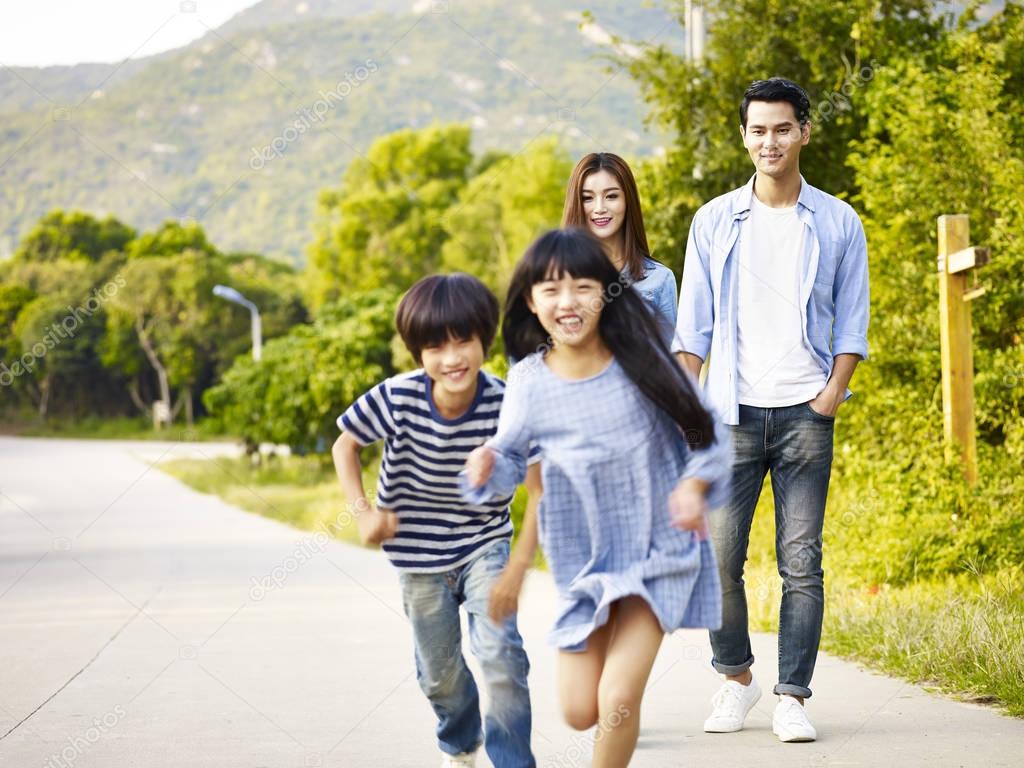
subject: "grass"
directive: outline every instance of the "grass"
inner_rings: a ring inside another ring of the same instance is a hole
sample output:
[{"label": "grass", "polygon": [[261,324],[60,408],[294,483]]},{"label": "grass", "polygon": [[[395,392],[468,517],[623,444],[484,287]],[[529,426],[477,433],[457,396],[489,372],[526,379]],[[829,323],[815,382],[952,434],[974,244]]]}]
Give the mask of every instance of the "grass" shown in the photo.
[{"label": "grass", "polygon": [[968,574],[941,582],[920,582],[898,589],[885,589],[875,593],[851,590],[834,595],[826,620],[825,650],[844,656],[854,657],[885,671],[974,702],[1000,704],[1011,715],[1024,718],[1024,578],[1019,568],[990,575]]},{"label": "grass", "polygon": [[[967,701],[997,705],[1011,715],[1024,718],[1024,571],[1019,567],[986,574],[965,567],[964,573],[943,579],[921,580],[904,586],[864,585],[842,571],[841,552],[825,547],[826,590],[822,650]],[[777,632],[781,584],[776,568],[774,548],[774,514],[767,486],[755,515],[745,576],[751,630]]]},{"label": "grass", "polygon": [[151,420],[141,417],[129,417],[109,418],[88,417],[74,421],[20,422],[0,424],[0,432],[25,436],[86,439],[215,441],[234,439],[230,436],[215,432],[202,420],[189,429],[183,422],[160,431],[153,429]]}]

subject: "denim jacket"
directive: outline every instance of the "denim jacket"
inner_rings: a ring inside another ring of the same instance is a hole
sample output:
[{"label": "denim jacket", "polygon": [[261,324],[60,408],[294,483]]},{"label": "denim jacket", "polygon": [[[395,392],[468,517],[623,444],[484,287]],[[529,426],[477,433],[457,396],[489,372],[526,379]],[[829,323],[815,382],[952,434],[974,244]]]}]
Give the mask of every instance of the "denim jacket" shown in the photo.
[{"label": "denim jacket", "polygon": [[[737,244],[741,223],[750,215],[754,176],[745,186],[716,198],[698,209],[690,228],[684,266],[673,351],[684,351],[705,359],[711,355],[705,387],[726,424],[739,424],[736,309],[738,249]],[[866,359],[869,300],[867,252],[863,225],[850,205],[808,184],[801,175],[801,186],[796,213],[807,229],[803,242],[800,299],[805,345],[812,350],[827,377],[831,375],[834,355],[852,353]]]},{"label": "denim jacket", "polygon": [[644,257],[644,272],[640,279],[633,280],[626,269],[622,274],[625,281],[633,286],[657,313],[656,317],[664,328],[666,341],[671,344],[673,330],[677,322],[676,310],[677,306],[676,281],[674,273],[666,266],[648,257]]}]

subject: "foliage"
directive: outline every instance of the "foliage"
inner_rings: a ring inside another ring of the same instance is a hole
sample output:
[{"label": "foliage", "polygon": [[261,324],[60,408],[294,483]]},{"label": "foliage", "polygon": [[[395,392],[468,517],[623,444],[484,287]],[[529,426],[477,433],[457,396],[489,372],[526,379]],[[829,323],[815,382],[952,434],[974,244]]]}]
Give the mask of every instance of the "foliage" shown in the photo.
[{"label": "foliage", "polygon": [[[802,167],[808,182],[841,196],[852,191],[853,172],[845,163],[850,141],[858,135],[867,117],[859,98],[893,54],[928,49],[940,32],[942,22],[932,17],[930,0],[897,0],[880,4],[872,0],[859,0],[838,4],[822,0],[786,4],[764,0],[702,1],[709,31],[703,60],[690,61],[664,44],[647,47],[639,57],[622,61],[639,83],[650,109],[649,120],[672,131],[674,139],[663,158],[653,160],[640,172],[652,249],[673,269],[680,270],[691,216],[701,204],[748,181],[753,171],[740,137],[738,108],[744,91],[753,80],[778,75],[797,81],[807,90],[811,100],[812,141],[802,154]],[[684,2],[673,0],[666,4],[683,24]]]},{"label": "foliage", "polygon": [[444,213],[443,224],[449,236],[442,249],[442,264],[445,270],[467,272],[480,278],[503,300],[513,267],[529,244],[544,230],[559,226],[567,181],[572,168],[572,162],[554,139],[544,139],[518,154],[489,163],[481,163],[484,170],[469,181],[454,204]]},{"label": "foliage", "polygon": [[[1012,3],[1004,13],[981,27],[966,26],[951,31],[933,50],[891,61],[864,95],[864,108],[870,117],[848,160],[860,190],[854,200],[862,209],[871,255],[872,293],[872,358],[857,378],[862,398],[844,415],[850,448],[836,463],[842,478],[859,494],[877,494],[870,527],[864,525],[848,544],[865,553],[886,541],[886,573],[873,573],[875,579],[907,580],[919,574],[956,572],[969,559],[987,568],[1021,560],[1024,549],[1021,467],[1024,463],[1024,352],[1019,341],[1024,325],[1024,212],[1019,191],[1024,183],[1024,154],[1021,141],[1021,83],[1006,66],[1006,60],[1019,60],[1024,50],[1024,14]],[[937,289],[935,273],[936,217],[945,213],[969,213],[972,242],[993,247],[993,263],[979,270],[988,293],[972,303],[978,412],[980,485],[969,490],[956,471],[943,467],[940,454],[942,430]]]},{"label": "foliage", "polygon": [[[85,213],[56,210],[45,216],[18,250],[18,256],[0,265],[0,354],[12,381],[5,375],[4,410],[9,413],[30,405],[42,417],[55,417],[60,423],[74,417],[123,415],[163,397],[160,368],[167,377],[167,396],[186,406],[190,395],[208,386],[236,355],[249,350],[249,314],[212,296],[212,285],[226,281],[258,303],[263,315],[264,334],[271,338],[307,316],[294,269],[253,254],[220,254],[199,226],[169,221],[153,232],[139,235],[112,217],[101,221]],[[153,354],[152,361],[141,343],[140,327]]]},{"label": "foliage", "polygon": [[44,216],[24,238],[15,254],[15,258],[22,261],[41,262],[51,262],[61,260],[97,262],[107,252],[122,250],[135,236],[135,231],[111,216],[101,220],[80,211],[64,212],[58,208]]},{"label": "foliage", "polygon": [[250,446],[265,442],[285,444],[300,452],[323,451],[337,436],[336,418],[362,393],[393,373],[390,342],[396,296],[393,292],[381,290],[363,294],[356,294],[324,307],[316,323],[296,326],[288,334],[270,342],[264,348],[262,361],[257,363],[246,357],[239,357],[218,384],[205,392],[204,403],[223,430],[243,437]]},{"label": "foliage", "polygon": [[404,290],[422,276],[438,269],[441,247],[448,236],[440,225],[441,215],[455,200],[464,183],[472,161],[469,129],[462,126],[437,126],[418,131],[404,130],[382,137],[372,145],[365,158],[359,158],[348,168],[341,188],[320,193],[321,224],[316,243],[310,250],[311,304],[315,307],[344,295],[386,285]]}]

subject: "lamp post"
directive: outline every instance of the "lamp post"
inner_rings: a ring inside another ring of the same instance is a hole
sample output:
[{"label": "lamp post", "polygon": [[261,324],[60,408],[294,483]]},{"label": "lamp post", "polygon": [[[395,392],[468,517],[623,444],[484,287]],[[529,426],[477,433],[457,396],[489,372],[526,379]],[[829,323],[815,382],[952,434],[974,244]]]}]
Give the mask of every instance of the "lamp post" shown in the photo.
[{"label": "lamp post", "polygon": [[244,307],[250,311],[251,317],[252,351],[253,359],[257,362],[261,361],[262,343],[262,330],[260,314],[256,305],[245,297],[238,291],[230,287],[217,284],[213,289],[213,294],[226,300]]}]

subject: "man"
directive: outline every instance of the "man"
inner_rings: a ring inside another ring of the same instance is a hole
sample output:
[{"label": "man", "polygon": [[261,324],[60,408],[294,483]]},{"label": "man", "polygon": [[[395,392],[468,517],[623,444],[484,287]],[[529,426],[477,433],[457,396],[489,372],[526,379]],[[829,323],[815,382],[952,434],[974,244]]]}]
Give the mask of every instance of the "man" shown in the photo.
[{"label": "man", "polygon": [[705,388],[731,430],[734,448],[731,502],[710,517],[723,591],[723,626],[711,634],[714,668],[727,679],[713,699],[714,709],[704,726],[705,732],[738,732],[762,693],[749,668],[753,665],[743,573],[752,519],[766,473],[771,473],[776,510],[776,549],[783,586],[779,627],[779,678],[773,692],[780,697],[773,716],[773,732],[784,742],[813,741],[817,735],[804,710],[818,650],[823,612],[822,530],[832,458],[834,420],[858,361],[867,357],[868,287],[866,244],[862,224],[850,205],[809,185],[800,174],[799,157],[811,134],[809,98],[799,85],[778,77],[751,83],[740,105],[740,133],[756,172],[745,186],[712,200],[697,212],[689,232],[674,349],[683,365],[696,377],[710,354]]}]

